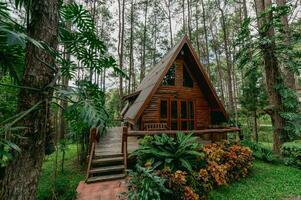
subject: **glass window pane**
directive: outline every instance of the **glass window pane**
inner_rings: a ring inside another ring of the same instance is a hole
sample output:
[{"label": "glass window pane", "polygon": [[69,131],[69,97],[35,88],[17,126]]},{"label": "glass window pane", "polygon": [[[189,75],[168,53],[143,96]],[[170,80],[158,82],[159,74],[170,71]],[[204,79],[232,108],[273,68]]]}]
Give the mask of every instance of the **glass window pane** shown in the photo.
[{"label": "glass window pane", "polygon": [[188,103],[188,109],[189,117],[190,119],[194,119],[194,110],[193,103],[194,102],[190,101]]},{"label": "glass window pane", "polygon": [[181,130],[187,130],[187,121],[182,121],[181,124]]},{"label": "glass window pane", "polygon": [[177,101],[172,101],[171,104],[171,118],[173,119],[177,119],[178,115],[177,108]]},{"label": "glass window pane", "polygon": [[178,129],[177,124],[178,126],[177,121],[178,120],[172,120],[171,123],[171,130],[177,130]]},{"label": "glass window pane", "polygon": [[186,87],[193,87],[193,81],[185,66],[183,64],[183,86]]},{"label": "glass window pane", "polygon": [[181,117],[182,119],[186,119],[187,117],[187,112],[186,101],[181,101]]},{"label": "glass window pane", "polygon": [[189,130],[194,130],[194,120],[190,120],[189,123]]},{"label": "glass window pane", "polygon": [[164,78],[162,82],[162,85],[173,86],[175,85],[175,64],[173,64],[168,71]]},{"label": "glass window pane", "polygon": [[166,119],[167,117],[167,112],[168,114],[167,107],[167,101],[165,100],[161,100],[160,107],[160,118],[162,119]]}]

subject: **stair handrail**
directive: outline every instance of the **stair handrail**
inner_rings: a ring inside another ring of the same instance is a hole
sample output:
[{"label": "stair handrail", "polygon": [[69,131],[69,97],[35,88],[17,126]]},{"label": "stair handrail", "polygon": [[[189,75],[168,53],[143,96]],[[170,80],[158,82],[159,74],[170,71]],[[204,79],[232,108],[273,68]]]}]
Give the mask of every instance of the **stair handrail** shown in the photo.
[{"label": "stair handrail", "polygon": [[90,173],[92,160],[95,152],[95,148],[98,138],[97,140],[98,136],[98,129],[96,128],[92,128],[90,129],[89,140],[89,149],[88,153],[89,151],[88,158],[88,164],[87,169],[85,183],[89,177],[89,175]]},{"label": "stair handrail", "polygon": [[125,170],[127,169],[127,162],[128,152],[127,148],[128,144],[127,145],[128,141],[127,142],[128,134],[128,128],[127,126],[123,126],[122,137],[122,148],[121,150],[123,155]]}]

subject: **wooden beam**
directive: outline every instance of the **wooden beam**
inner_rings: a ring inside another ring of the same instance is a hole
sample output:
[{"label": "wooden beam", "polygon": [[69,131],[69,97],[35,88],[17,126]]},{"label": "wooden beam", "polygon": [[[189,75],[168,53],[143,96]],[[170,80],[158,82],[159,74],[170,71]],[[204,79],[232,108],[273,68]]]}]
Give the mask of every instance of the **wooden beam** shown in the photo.
[{"label": "wooden beam", "polygon": [[194,130],[184,131],[176,130],[152,131],[128,131],[127,136],[130,137],[150,135],[166,134],[167,135],[174,135],[178,132],[182,132],[186,134],[193,133],[193,135],[196,135],[211,134],[227,133],[234,132],[239,132],[240,130],[239,128],[233,127],[231,128],[226,128],[212,129]]}]

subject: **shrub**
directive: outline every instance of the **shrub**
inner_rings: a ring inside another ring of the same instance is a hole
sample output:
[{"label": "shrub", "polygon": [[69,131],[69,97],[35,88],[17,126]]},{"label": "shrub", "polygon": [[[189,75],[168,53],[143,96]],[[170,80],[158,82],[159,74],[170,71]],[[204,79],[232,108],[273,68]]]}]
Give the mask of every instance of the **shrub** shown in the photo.
[{"label": "shrub", "polygon": [[128,182],[128,199],[131,200],[143,199],[144,200],[160,200],[162,195],[164,194],[171,193],[165,186],[166,179],[162,177],[161,177],[157,175],[159,174],[155,173],[154,169],[149,168],[145,168],[138,165],[136,165],[136,171],[129,171],[129,174],[130,178]]},{"label": "shrub", "polygon": [[248,140],[245,140],[241,142],[242,145],[247,146],[253,151],[253,156],[257,159],[261,160],[265,162],[272,163],[277,163],[281,162],[280,158],[272,152],[273,151],[269,149],[261,146],[258,144]]},{"label": "shrub", "polygon": [[284,143],[282,147],[282,154],[284,157],[284,163],[287,165],[291,165],[295,166],[299,168],[301,168],[301,141],[296,141],[292,142]]},{"label": "shrub", "polygon": [[164,134],[160,135],[156,135],[151,137],[149,136],[140,143],[140,148],[133,152],[132,156],[137,156],[140,165],[144,165],[151,166],[156,169],[163,169],[164,167],[168,167],[172,170],[182,170],[191,171],[199,166],[204,155],[203,153],[197,151],[201,146],[195,142],[196,138],[192,136],[192,134],[185,135],[184,133],[177,133],[175,138],[168,136]]},{"label": "shrub", "polygon": [[[247,176],[252,166],[253,158],[250,148],[237,145],[232,145],[227,142],[220,144],[209,144],[202,147],[193,143],[194,139],[191,135],[178,134],[175,139],[164,135],[160,136],[148,137],[142,141],[141,146],[135,153],[139,162],[147,168],[141,168],[136,172],[132,172],[130,180],[129,189],[130,194],[136,194],[136,199],[146,199],[145,196],[138,198],[138,194],[149,196],[154,195],[152,199],[196,200],[201,199],[206,199],[209,192],[215,187],[228,184],[233,181]],[[153,175],[138,175],[141,169],[148,171]],[[181,158],[191,165],[191,168],[184,165],[180,160]],[[153,193],[155,189],[159,193]],[[156,168],[157,172],[153,172]]]}]

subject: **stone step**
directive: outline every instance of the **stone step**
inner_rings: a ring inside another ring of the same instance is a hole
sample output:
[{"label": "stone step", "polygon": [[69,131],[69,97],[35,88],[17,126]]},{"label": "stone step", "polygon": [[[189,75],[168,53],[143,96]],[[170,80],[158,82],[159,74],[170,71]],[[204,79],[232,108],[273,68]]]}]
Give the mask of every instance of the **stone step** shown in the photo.
[{"label": "stone step", "polygon": [[91,169],[89,173],[92,174],[108,173],[111,172],[121,171],[125,169],[125,166],[123,165],[116,165],[112,166],[107,166],[95,168]]},{"label": "stone step", "polygon": [[87,179],[86,183],[91,183],[104,181],[113,180],[125,178],[125,174],[115,174],[113,175],[109,175],[99,176],[91,177]]},{"label": "stone step", "polygon": [[111,157],[101,158],[93,159],[92,161],[92,165],[105,165],[114,163],[119,162],[123,162],[123,157],[121,156],[117,156],[119,157]]}]

